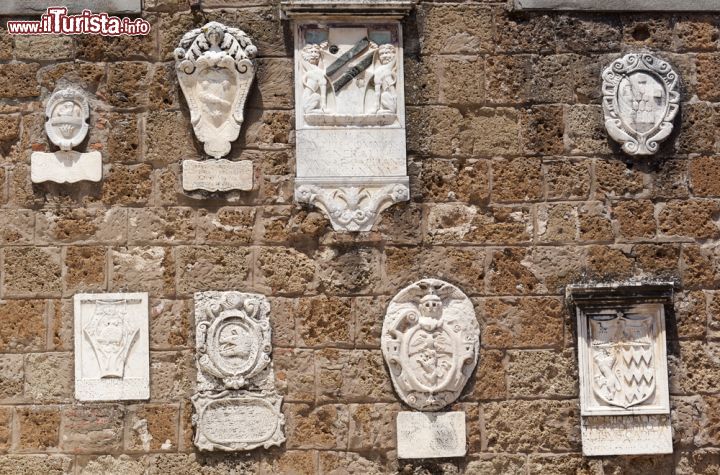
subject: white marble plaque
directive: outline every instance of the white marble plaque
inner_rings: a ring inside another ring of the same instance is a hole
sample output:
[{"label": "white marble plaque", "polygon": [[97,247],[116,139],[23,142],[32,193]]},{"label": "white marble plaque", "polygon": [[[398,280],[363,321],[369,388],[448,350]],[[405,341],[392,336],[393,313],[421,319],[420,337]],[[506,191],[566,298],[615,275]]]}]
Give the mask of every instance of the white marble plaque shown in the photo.
[{"label": "white marble plaque", "polygon": [[75,294],[74,299],[75,382],[75,398],[81,401],[139,400],[149,399],[149,348],[148,293],[110,293],[108,294]]},{"label": "white marble plaque", "polygon": [[275,394],[258,394],[247,391],[223,391],[219,392],[196,393],[192,398],[195,411],[193,422],[196,427],[194,443],[201,450],[245,451],[260,447],[280,446],[285,440],[284,431],[285,417],[280,410],[282,398]]},{"label": "white marble plaque", "polygon": [[282,397],[277,394],[271,359],[272,344],[270,320],[270,303],[264,295],[234,291],[207,291],[195,293],[196,353],[197,376],[196,385],[197,393],[191,397],[195,411],[191,422],[196,427],[194,445],[202,451],[245,451],[260,447],[278,446],[285,441],[284,428],[285,418],[281,411]]},{"label": "white marble plaque", "polygon": [[469,298],[456,286],[438,279],[423,279],[404,288],[391,300],[384,319],[381,336],[381,346],[396,392],[405,403],[416,409],[426,411],[436,411],[454,402],[459,396],[475,368],[479,358],[480,332],[473,305]]},{"label": "white marble plaque", "polygon": [[669,414],[662,415],[612,416],[597,416],[583,417],[581,426],[583,446],[583,454],[587,456],[644,454],[668,454],[673,452],[671,422]]},{"label": "white marble plaque", "polygon": [[668,63],[651,54],[645,53],[633,53],[616,60],[603,71],[603,107],[606,129],[611,137],[620,144],[625,152],[631,155],[652,155],[659,151],[660,143],[668,138],[673,130],[673,120],[679,111],[680,103],[680,77]]},{"label": "white marble plaque", "polygon": [[204,161],[188,160],[183,160],[183,189],[187,191],[202,190],[213,192],[221,191],[240,190],[247,191],[253,188],[253,165],[251,160],[233,161],[222,159],[217,160],[209,159]]},{"label": "white marble plaque", "polygon": [[32,152],[31,157],[31,182],[36,183],[49,182],[66,183],[75,183],[83,180],[97,182],[102,179],[102,160],[101,153],[96,150],[85,154],[71,150],[83,142],[87,135],[89,128],[88,120],[90,115],[90,108],[89,103],[83,91],[73,86],[60,87],[52,94],[47,103],[45,112],[46,116],[45,129],[47,136],[52,143],[61,149],[55,153],[40,152]]},{"label": "white marble plaque", "polygon": [[403,459],[461,457],[466,456],[466,436],[465,413],[460,411],[452,412],[414,412],[404,411],[397,414],[397,436],[398,458]]},{"label": "white marble plaque", "polygon": [[584,455],[611,455],[672,453],[664,306],[672,304],[672,283],[583,286],[568,286],[567,295],[576,309],[583,450]]},{"label": "white marble plaque", "polygon": [[48,181],[60,183],[75,183],[81,181],[99,182],[102,178],[102,157],[100,152],[96,151],[85,153],[81,153],[74,151],[61,151],[55,153],[33,152],[31,159],[31,180],[34,184]]},{"label": "white marble plaque", "polygon": [[201,28],[193,29],[185,34],[174,52],[178,80],[191,113],[191,120],[196,137],[203,143],[205,152],[215,158],[223,157],[231,151],[231,142],[237,139],[244,119],[244,110],[246,99],[255,76],[255,67],[254,58],[258,52],[250,37],[242,30],[213,21],[206,24]]},{"label": "white marble plaque", "polygon": [[[406,154],[402,31],[398,19],[413,6],[407,2],[393,2],[393,8],[386,2],[363,2],[360,9],[356,3],[319,2],[287,1],[280,6],[288,15],[294,17],[295,51],[296,156],[297,175],[295,201],[317,207],[329,218],[334,229],[351,232],[371,230],[381,212],[396,202],[409,200]],[[346,7],[351,9],[352,15],[342,13]]]}]

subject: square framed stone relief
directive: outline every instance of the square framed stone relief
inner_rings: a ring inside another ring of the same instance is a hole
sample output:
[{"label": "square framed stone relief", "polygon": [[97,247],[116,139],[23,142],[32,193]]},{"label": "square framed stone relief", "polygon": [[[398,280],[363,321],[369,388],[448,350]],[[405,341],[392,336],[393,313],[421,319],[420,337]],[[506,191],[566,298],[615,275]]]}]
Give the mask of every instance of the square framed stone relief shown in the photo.
[{"label": "square framed stone relief", "polygon": [[673,453],[667,366],[665,306],[673,303],[673,284],[662,282],[648,283],[587,285],[568,286],[566,296],[576,314],[581,408],[582,452],[587,456]]},{"label": "square framed stone relief", "polygon": [[149,346],[148,293],[107,293],[105,294],[75,294],[74,299],[75,382],[75,398],[81,401],[139,400],[149,399]]},{"label": "square framed stone relief", "polygon": [[649,303],[613,309],[577,310],[578,342],[582,415],[622,415],[670,413],[669,401],[664,309],[661,303]]}]

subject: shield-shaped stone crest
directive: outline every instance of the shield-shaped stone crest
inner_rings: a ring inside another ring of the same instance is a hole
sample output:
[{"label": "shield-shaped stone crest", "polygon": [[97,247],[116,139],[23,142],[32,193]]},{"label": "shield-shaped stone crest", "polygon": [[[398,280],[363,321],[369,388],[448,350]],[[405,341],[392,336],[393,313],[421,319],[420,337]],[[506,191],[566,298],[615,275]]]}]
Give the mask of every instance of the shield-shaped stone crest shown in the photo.
[{"label": "shield-shaped stone crest", "polygon": [[640,404],[649,399],[654,393],[656,384],[655,369],[655,362],[653,358],[653,317],[640,315],[628,317],[620,313],[616,316],[595,316],[590,319],[592,371],[593,390],[597,397],[609,404],[626,408]]},{"label": "shield-shaped stone crest", "polygon": [[228,27],[218,22],[210,22],[201,28],[193,30],[184,35],[179,46],[175,51],[176,67],[180,85],[189,107],[194,131],[198,139],[204,143],[204,151],[213,157],[219,158],[228,154],[231,148],[231,142],[237,139],[244,118],[243,112],[247,96],[255,74],[255,67],[253,60],[257,51],[250,38],[240,29]]}]

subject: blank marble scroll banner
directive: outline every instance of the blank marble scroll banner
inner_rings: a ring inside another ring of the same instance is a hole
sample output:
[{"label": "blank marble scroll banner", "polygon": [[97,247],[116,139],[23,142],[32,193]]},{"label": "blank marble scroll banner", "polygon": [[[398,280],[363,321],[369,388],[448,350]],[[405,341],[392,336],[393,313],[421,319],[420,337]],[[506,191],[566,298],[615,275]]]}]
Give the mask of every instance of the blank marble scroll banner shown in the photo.
[{"label": "blank marble scroll banner", "polygon": [[75,398],[82,401],[149,400],[149,342],[148,293],[111,293],[109,294],[75,294],[74,299],[75,386]]},{"label": "blank marble scroll banner", "polygon": [[336,231],[370,231],[383,210],[395,203],[409,200],[409,191],[406,158],[402,29],[399,21],[412,7],[412,1],[363,0],[330,2],[315,0],[290,0],[281,2],[281,8],[287,18],[292,18],[295,42],[296,173],[295,200],[299,203],[315,206],[327,216]]},{"label": "blank marble scroll banner", "polygon": [[423,279],[403,289],[390,302],[384,319],[381,337],[381,347],[397,394],[408,406],[423,412],[405,411],[398,413],[397,420],[398,457],[402,459],[452,457],[463,457],[466,453],[465,412],[437,412],[457,399],[476,367],[479,357],[479,327],[472,302],[460,289],[449,283],[435,279]]},{"label": "blank marble scroll banner", "polygon": [[192,423],[195,428],[194,443],[198,449],[208,451],[248,451],[258,447],[280,446],[285,440],[284,430],[285,418],[281,411],[282,398],[275,389],[271,355],[271,329],[269,320],[270,304],[264,295],[227,291],[209,291],[195,293],[197,392],[191,397],[194,408]]},{"label": "blank marble scroll banner", "polygon": [[661,282],[622,285],[574,285],[567,288],[566,297],[576,311],[580,384],[582,451],[587,456],[645,454],[666,454],[673,453],[668,380],[664,305],[672,305],[673,284]]},{"label": "blank marble scroll banner", "polygon": [[653,155],[659,151],[661,142],[667,139],[673,131],[673,120],[679,111],[680,91],[679,93],[680,78],[669,64],[655,56],[647,53],[632,53],[612,62],[602,73],[603,110],[606,130],[610,136],[622,146],[623,151],[630,155]]},{"label": "blank marble scroll banner", "polygon": [[209,22],[201,28],[192,30],[184,35],[174,53],[176,61],[176,70],[181,88],[188,105],[194,133],[204,145],[204,151],[213,159],[183,161],[183,187],[184,191],[203,190],[211,192],[237,190],[251,190],[253,186],[252,162],[221,159],[231,151],[231,143],[237,139],[244,120],[244,109],[247,97],[255,75],[256,67],[254,61],[257,50],[250,37],[240,29],[226,26],[218,22]]},{"label": "blank marble scroll banner", "polygon": [[89,103],[85,93],[80,89],[74,86],[65,86],[57,88],[47,102],[45,112],[46,116],[45,131],[50,141],[61,149],[55,152],[32,152],[31,157],[31,182],[36,183],[49,182],[64,183],[75,183],[81,181],[99,182],[102,177],[102,157],[99,151],[84,153],[71,150],[81,144],[86,137],[89,129],[88,121],[90,113]]}]

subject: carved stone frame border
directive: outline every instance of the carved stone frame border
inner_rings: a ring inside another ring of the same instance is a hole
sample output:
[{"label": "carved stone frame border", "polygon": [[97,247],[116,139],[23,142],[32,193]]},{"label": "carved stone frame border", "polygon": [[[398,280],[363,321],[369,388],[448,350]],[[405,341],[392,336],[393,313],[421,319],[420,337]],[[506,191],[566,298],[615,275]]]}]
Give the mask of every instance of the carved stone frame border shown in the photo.
[{"label": "carved stone frame border", "polygon": [[[672,122],[679,110],[680,106],[679,76],[669,63],[650,53],[641,52],[627,54],[615,60],[603,70],[602,75],[603,110],[605,126],[609,135],[622,146],[623,151],[631,155],[652,155],[658,152],[660,145],[672,132],[674,127]],[[618,90],[624,79],[638,72],[650,75],[662,84],[667,103],[663,118],[647,132],[639,132],[626,125],[619,110],[618,97]]]},{"label": "carved stone frame border", "polygon": [[[581,416],[616,416],[662,414],[670,414],[664,305],[672,305],[673,283],[654,283],[619,286],[608,285],[588,286],[583,285],[569,286],[566,290],[567,302],[574,308],[576,316],[581,410]],[[591,402],[595,400],[590,376],[590,363],[588,329],[589,316],[615,311],[620,309],[628,313],[640,312],[651,313],[657,326],[657,334],[654,351],[656,366],[655,404],[631,406],[627,408],[616,406],[601,406]]]}]

